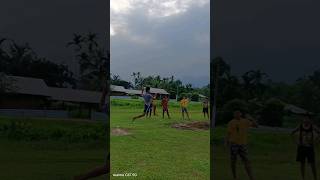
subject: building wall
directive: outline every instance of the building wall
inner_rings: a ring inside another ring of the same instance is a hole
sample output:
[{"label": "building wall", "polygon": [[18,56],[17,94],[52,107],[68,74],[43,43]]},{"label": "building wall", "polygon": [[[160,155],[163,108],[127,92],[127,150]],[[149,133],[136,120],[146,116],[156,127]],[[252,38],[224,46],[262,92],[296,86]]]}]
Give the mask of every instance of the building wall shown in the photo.
[{"label": "building wall", "polygon": [[46,107],[47,102],[46,97],[41,96],[25,95],[10,94],[6,94],[0,97],[0,108],[3,109],[45,109]]}]

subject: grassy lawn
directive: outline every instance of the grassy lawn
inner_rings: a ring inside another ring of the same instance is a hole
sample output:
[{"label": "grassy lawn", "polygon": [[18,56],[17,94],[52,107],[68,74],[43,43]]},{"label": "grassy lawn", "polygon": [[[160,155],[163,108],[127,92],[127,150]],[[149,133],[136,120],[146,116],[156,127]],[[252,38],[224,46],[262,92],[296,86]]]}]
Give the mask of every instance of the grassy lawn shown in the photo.
[{"label": "grassy lawn", "polygon": [[[89,123],[91,122],[84,122],[57,120],[29,119],[14,119],[1,117],[0,120],[0,179],[49,180],[68,180],[72,179],[74,175],[85,172],[95,167],[104,163],[106,154],[105,141],[106,135],[102,135],[104,131],[104,124],[100,122]],[[106,179],[106,176],[96,179]]]},{"label": "grassy lawn", "polygon": [[[288,133],[280,132],[268,132],[264,131],[252,130],[249,137],[249,157],[252,163],[253,171],[256,179],[259,180],[300,180],[300,168],[299,164],[295,161],[296,153],[296,146],[293,140]],[[224,135],[226,131],[226,127],[216,127],[215,132],[214,138],[213,140],[215,145],[214,148],[215,179],[231,180],[232,179],[229,162],[229,155],[224,147],[223,142]],[[238,161],[238,178],[241,180],[248,179],[244,172],[244,168],[239,158]],[[317,162],[320,160],[318,155],[320,151],[318,144],[315,149],[317,160]],[[307,171],[307,179],[312,179],[311,172],[310,168],[308,166]],[[319,162],[317,167],[320,167]]]},{"label": "grassy lawn", "polygon": [[[154,116],[149,119],[144,118],[137,120],[133,123],[131,121],[132,117],[140,114],[143,110],[143,104],[142,100],[127,100],[113,99],[111,105],[111,128],[127,128],[132,135],[122,136],[111,136],[111,179],[129,179],[126,177],[113,177],[112,174],[129,173],[138,173],[135,179],[150,180],[154,179],[159,180],[184,179],[182,180],[195,179],[209,179],[210,172],[209,171],[210,162],[209,153],[209,131],[201,131],[179,130],[170,127],[172,123],[182,122],[178,103],[170,102],[169,109],[172,117],[169,121],[167,118],[162,119],[162,109],[158,105],[158,116]],[[202,113],[201,103],[191,103],[189,109],[191,116],[191,121],[200,120],[204,120]]]}]

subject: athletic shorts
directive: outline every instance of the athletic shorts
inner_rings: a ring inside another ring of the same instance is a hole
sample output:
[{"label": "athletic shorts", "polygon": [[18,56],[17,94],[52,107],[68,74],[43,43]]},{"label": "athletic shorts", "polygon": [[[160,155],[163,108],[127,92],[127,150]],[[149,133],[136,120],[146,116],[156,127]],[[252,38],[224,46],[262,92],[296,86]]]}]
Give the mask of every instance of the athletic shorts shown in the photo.
[{"label": "athletic shorts", "polygon": [[231,160],[232,162],[236,162],[237,158],[238,154],[239,155],[243,162],[247,162],[249,161],[248,158],[248,150],[247,145],[241,145],[235,144],[231,144],[230,147],[230,152]]},{"label": "athletic shorts", "polygon": [[150,112],[152,109],[152,105],[149,105],[145,104],[144,107],[144,113]]},{"label": "athletic shorts", "polygon": [[187,108],[181,108],[182,113],[183,112],[187,112],[186,113],[188,112]]},{"label": "athletic shorts", "polygon": [[307,158],[308,163],[314,163],[315,161],[315,156],[314,147],[312,146],[309,147],[305,146],[298,146],[297,153],[296,161],[299,162],[305,162]]},{"label": "athletic shorts", "polygon": [[208,113],[208,108],[203,108],[203,113]]}]

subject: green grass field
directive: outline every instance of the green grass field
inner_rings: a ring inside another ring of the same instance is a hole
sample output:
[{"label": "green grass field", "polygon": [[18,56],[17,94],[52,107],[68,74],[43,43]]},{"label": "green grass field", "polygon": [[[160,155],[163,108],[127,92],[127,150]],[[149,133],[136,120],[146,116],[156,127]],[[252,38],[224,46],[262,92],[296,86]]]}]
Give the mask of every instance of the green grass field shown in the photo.
[{"label": "green grass field", "polygon": [[[143,100],[127,100],[113,99],[111,102],[111,128],[127,128],[132,135],[122,136],[111,136],[111,179],[128,179],[128,177],[113,177],[112,174],[133,173],[138,173],[135,179],[144,180],[174,180],[179,179],[183,180],[194,179],[209,179],[210,172],[209,171],[210,164],[209,145],[209,131],[201,130],[202,131],[179,130],[170,127],[172,123],[182,122],[180,113],[179,104],[175,102],[170,102],[169,109],[172,117],[169,121],[167,118],[162,119],[162,109],[158,104],[158,116],[136,120],[133,124],[131,118],[143,112]],[[191,121],[204,120],[202,113],[202,108],[200,103],[191,103],[189,109],[191,116]]]},{"label": "green grass field", "polygon": [[[13,179],[22,180],[71,180],[74,176],[89,170],[104,163],[106,155],[106,133],[104,124],[100,122],[84,122],[61,120],[27,119],[6,118],[2,117],[0,121],[0,179],[9,180]],[[96,179],[106,179],[106,176]]]},{"label": "green grass field", "polygon": [[[296,155],[296,146],[294,140],[290,137],[289,133],[283,132],[279,132],[255,130],[251,130],[249,137],[249,157],[251,161],[255,178],[258,180],[300,180],[300,165],[295,161]],[[214,156],[215,172],[214,178],[217,180],[232,180],[231,172],[229,162],[229,155],[223,144],[223,140],[226,129],[225,127],[216,127],[214,134]],[[245,173],[244,168],[240,159],[238,159],[238,179],[243,180],[248,179]],[[310,167],[307,167],[307,180],[312,179]],[[320,159],[318,155],[320,151],[318,144],[315,151],[318,163]],[[319,162],[317,167],[320,167]]]}]

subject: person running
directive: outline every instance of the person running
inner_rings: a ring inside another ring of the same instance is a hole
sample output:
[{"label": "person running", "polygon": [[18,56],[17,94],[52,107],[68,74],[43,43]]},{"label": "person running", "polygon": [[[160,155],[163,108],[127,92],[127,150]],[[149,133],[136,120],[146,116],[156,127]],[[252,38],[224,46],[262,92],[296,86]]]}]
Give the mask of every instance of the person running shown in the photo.
[{"label": "person running", "polygon": [[313,124],[311,120],[310,115],[306,115],[305,114],[302,122],[297,128],[292,131],[291,135],[294,136],[297,132],[299,137],[298,140],[297,147],[298,145],[297,151],[296,162],[300,162],[300,166],[301,174],[303,180],[305,179],[305,164],[306,160],[307,160],[311,168],[313,175],[313,180],[317,180],[317,175],[315,159],[314,142],[315,144],[315,133],[320,134],[319,132],[320,132],[318,128]]},{"label": "person running", "polygon": [[163,111],[162,116],[163,114],[163,118],[164,120],[164,116],[165,112],[166,112],[169,119],[170,119],[169,111],[168,108],[168,104],[169,100],[168,96],[164,96],[162,99],[161,104]]},{"label": "person running", "polygon": [[147,115],[148,115],[148,114],[150,111],[152,107],[152,101],[153,97],[150,93],[150,87],[146,87],[146,91],[144,94],[144,89],[142,89],[142,96],[144,100],[144,109],[143,114],[139,115],[140,116],[133,117],[132,121],[134,121],[139,118],[141,118]]},{"label": "person running", "polygon": [[187,108],[189,103],[189,100],[184,96],[180,102],[180,103],[182,114],[183,121],[185,119],[185,115],[183,114],[186,114],[188,119],[189,120],[190,120],[189,115]]},{"label": "person running", "polygon": [[250,179],[250,180],[254,180],[251,167],[250,162],[248,158],[247,138],[248,134],[248,129],[251,127],[258,127],[257,123],[254,121],[243,118],[242,119],[242,115],[241,111],[238,110],[234,112],[234,119],[229,122],[227,128],[227,134],[225,139],[225,143],[227,147],[228,147],[230,151],[231,163],[231,167],[233,178],[233,179],[237,179],[236,168],[236,163],[238,154],[239,155],[243,162],[245,167],[246,172]]},{"label": "person running", "polygon": [[204,118],[206,118],[206,114],[208,119],[209,119],[209,102],[208,98],[205,98],[203,102],[203,112]]}]

